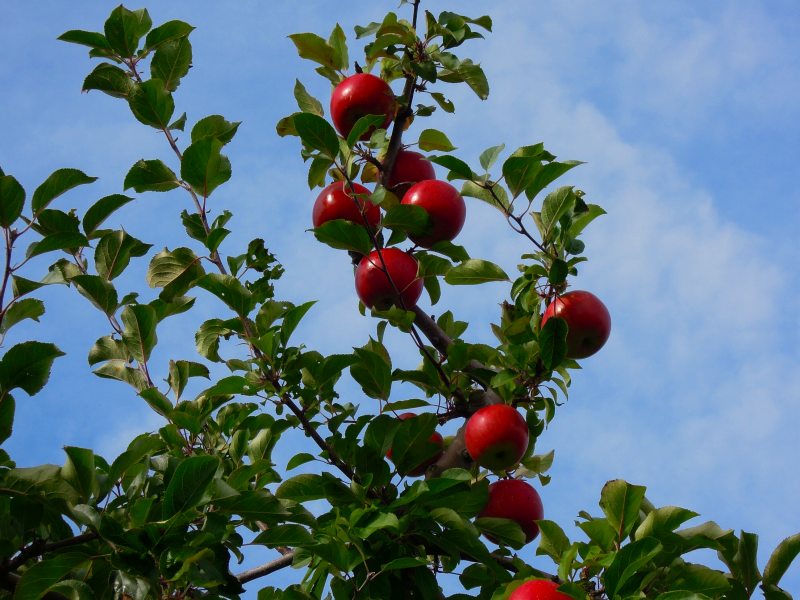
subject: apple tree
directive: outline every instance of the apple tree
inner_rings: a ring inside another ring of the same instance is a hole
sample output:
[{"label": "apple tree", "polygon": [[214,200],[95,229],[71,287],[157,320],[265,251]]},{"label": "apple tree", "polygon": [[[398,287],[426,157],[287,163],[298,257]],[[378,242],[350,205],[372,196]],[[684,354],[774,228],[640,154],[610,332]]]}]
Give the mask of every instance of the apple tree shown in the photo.
[{"label": "apple tree", "polygon": [[[611,318],[600,298],[573,288],[586,250],[581,234],[604,210],[583,191],[560,181],[580,162],[558,159],[539,142],[507,152],[501,143],[474,157],[457,156],[446,133],[423,125],[429,114],[457,110],[447,90],[464,85],[485,99],[490,87],[481,66],[467,56],[469,46],[492,31],[491,17],[427,12],[419,0],[407,1],[380,21],[358,26],[350,37],[336,24],[327,37],[309,31],[289,36],[310,72],[330,81],[330,98],[314,98],[298,78],[293,91],[299,109],[277,123],[277,135],[297,138],[298,169],[306,169],[315,242],[329,245],[332,259],[353,262],[353,301],[375,332],[350,353],[325,355],[293,340],[292,334],[314,303],[292,304],[274,293],[284,268],[262,238],[243,242],[227,228],[232,212],[208,201],[233,173],[224,146],[234,142],[239,123],[220,115],[190,117],[176,108],[176,90],[192,64],[191,25],[178,19],[154,26],[148,11],[115,7],[99,32],[72,28],[59,39],[88,47],[95,64],[82,87],[126,103],[136,121],[163,134],[165,153],[132,164],[119,193],[99,198],[82,215],[59,208],[72,190],[95,180],[77,168],[59,168],[29,194],[13,174],[0,171],[0,217],[5,253],[0,296],[0,335],[46,311],[36,291],[52,284],[82,295],[96,312],[102,334],[87,353],[94,375],[119,381],[120,390],[138,395],[163,421],[158,431],[140,433],[118,457],[104,457],[87,448],[66,447],[63,465],[20,466],[0,449],[0,597],[26,600],[45,598],[240,598],[246,588],[264,599],[602,599],[635,598],[744,600],[760,589],[771,600],[792,598],[779,581],[800,549],[800,533],[782,542],[761,571],[756,561],[757,535],[724,529],[712,522],[686,526],[697,514],[682,507],[652,505],[643,486],[612,479],[599,492],[599,509],[578,514],[579,539],[570,539],[563,526],[547,519],[538,490],[547,483],[554,453],[537,448],[537,438],[555,419],[580,361],[599,351],[610,334]],[[48,341],[29,340],[4,348],[0,364],[0,442],[12,434],[16,401],[41,391],[62,351]],[[140,193],[182,192],[187,202],[171,246],[159,251],[124,230],[104,227],[107,218]],[[457,243],[467,213],[474,202],[487,202],[527,245],[515,278]],[[511,284],[491,327],[496,344],[471,343],[458,316],[439,303],[443,286],[472,286],[501,280]],[[176,315],[190,312],[201,294],[217,308],[214,318],[196,318],[196,354],[153,364],[159,324]],[[386,330],[397,329],[420,356],[418,369],[394,367]],[[121,290],[117,278],[134,261],[147,261],[146,287]],[[309,442],[285,464],[272,459],[289,431],[301,431]],[[237,567],[250,545],[273,549],[275,559],[251,570]],[[305,570],[302,582],[279,590],[269,576],[289,566]],[[445,597],[437,577],[457,572],[463,591]],[[696,564],[684,555],[700,548],[717,553],[719,565]],[[339,397],[342,378],[354,380],[363,392],[361,400]],[[46,272],[37,272],[30,258],[53,257]],[[450,423],[451,437],[436,430]]]}]

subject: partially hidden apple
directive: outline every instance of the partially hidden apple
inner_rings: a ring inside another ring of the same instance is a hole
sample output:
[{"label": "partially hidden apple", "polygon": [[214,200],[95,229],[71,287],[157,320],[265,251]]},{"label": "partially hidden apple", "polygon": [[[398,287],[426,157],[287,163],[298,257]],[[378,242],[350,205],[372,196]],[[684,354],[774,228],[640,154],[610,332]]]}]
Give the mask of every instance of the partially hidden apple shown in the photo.
[{"label": "partially hidden apple", "polygon": [[[423,280],[418,275],[418,263],[411,255],[396,248],[384,248],[379,252],[374,250],[360,261],[355,274],[355,284],[357,293],[362,302],[369,308],[386,309],[394,305],[400,305],[399,299],[407,310],[415,306],[421,295],[423,288]],[[386,271],[382,270],[385,262]]]},{"label": "partially hidden apple", "polygon": [[391,189],[401,199],[410,187],[418,182],[435,179],[435,171],[432,163],[420,153],[403,149],[398,152],[391,172],[386,182],[386,186]]},{"label": "partially hidden apple", "polygon": [[575,290],[556,297],[544,312],[541,323],[543,328],[549,319],[555,316],[564,319],[568,326],[567,341],[567,357],[577,359],[589,357],[599,351],[606,342],[610,334],[611,324],[610,314],[605,305],[593,294],[587,291]]},{"label": "partially hidden apple", "polygon": [[538,536],[539,528],[535,521],[543,519],[544,514],[541,498],[534,488],[524,481],[515,479],[502,479],[490,485],[488,501],[478,517],[506,518],[517,522],[526,536],[526,543],[530,542]]},{"label": "partially hidden apple", "polygon": [[[396,110],[396,99],[388,83],[376,76],[368,73],[358,73],[344,79],[335,88],[331,96],[330,109],[331,117],[336,128],[343,137],[347,137],[355,124],[360,118],[369,115],[384,115],[385,119],[381,127],[386,128],[393,120]],[[361,139],[368,139],[373,131],[369,130],[362,135]]]},{"label": "partially hidden apple", "polygon": [[[424,462],[410,470],[404,475],[415,477],[423,475],[427,469],[427,467],[436,462],[441,456],[443,452],[443,448],[444,444],[442,435],[438,432],[434,432],[429,438],[429,442],[439,448],[438,452]],[[398,419],[405,420],[416,417],[417,415],[409,412],[400,414]],[[387,453],[387,458],[392,459],[392,450],[391,447]]]},{"label": "partially hidden apple", "polygon": [[466,214],[466,206],[463,198],[453,186],[446,182],[434,179],[419,182],[410,187],[403,197],[402,204],[419,206],[425,210],[430,218],[430,229],[423,235],[409,236],[412,241],[421,247],[429,248],[441,241],[452,241],[458,234],[464,225]]},{"label": "partially hidden apple", "polygon": [[317,197],[312,212],[312,221],[315,228],[329,221],[337,219],[344,219],[364,226],[365,218],[372,228],[376,229],[380,220],[380,210],[378,206],[373,204],[367,200],[370,194],[370,190],[359,184],[353,182],[352,187],[343,181],[336,181],[325,187]]},{"label": "partially hidden apple", "polygon": [[529,438],[529,429],[525,420],[517,410],[507,404],[496,404],[483,407],[474,413],[466,423],[465,442],[468,453],[480,466],[497,471],[510,468],[518,463],[527,449]]},{"label": "partially hidden apple", "polygon": [[549,580],[540,579],[536,580],[531,580],[518,587],[513,591],[508,600],[571,600],[570,596],[558,591],[559,584]]}]

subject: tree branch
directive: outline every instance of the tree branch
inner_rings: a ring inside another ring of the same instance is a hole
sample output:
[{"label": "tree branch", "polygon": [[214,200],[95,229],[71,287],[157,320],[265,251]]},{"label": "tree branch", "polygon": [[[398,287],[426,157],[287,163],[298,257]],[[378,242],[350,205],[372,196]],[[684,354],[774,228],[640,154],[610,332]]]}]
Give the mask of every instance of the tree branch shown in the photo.
[{"label": "tree branch", "polygon": [[280,557],[262,565],[243,572],[236,576],[237,580],[241,583],[246,583],[256,579],[270,574],[291,565],[294,557],[294,552],[290,552]]}]

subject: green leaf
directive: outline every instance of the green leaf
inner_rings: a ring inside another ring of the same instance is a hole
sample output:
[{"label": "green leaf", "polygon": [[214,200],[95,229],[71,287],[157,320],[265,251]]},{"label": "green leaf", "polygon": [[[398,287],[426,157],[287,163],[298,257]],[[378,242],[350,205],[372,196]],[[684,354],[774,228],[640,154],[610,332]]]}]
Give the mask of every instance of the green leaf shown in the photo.
[{"label": "green leaf", "polygon": [[227,320],[215,319],[210,319],[202,324],[195,335],[195,339],[197,351],[204,357],[215,362],[222,362],[218,353],[219,347],[219,338],[222,336],[228,336],[235,332],[241,332],[241,323],[239,319],[231,319]]},{"label": "green leaf", "polygon": [[58,36],[58,40],[87,46],[95,49],[110,50],[110,46],[106,38],[102,33],[79,30],[70,30]]},{"label": "green leaf", "polygon": [[479,158],[479,161],[483,169],[488,172],[494,164],[505,147],[505,144],[501,144],[489,148],[482,152]]},{"label": "green leaf", "polygon": [[108,361],[93,371],[98,376],[105,378],[114,379],[127,383],[132,386],[138,391],[142,391],[149,386],[143,374],[139,369],[129,366],[127,360],[119,359],[113,359]]},{"label": "green leaf", "polygon": [[361,386],[365,394],[372,398],[387,400],[389,396],[392,382],[391,367],[382,356],[375,352],[364,349],[356,349],[358,362],[350,366],[350,374]]},{"label": "green leaf", "polygon": [[800,554],[800,533],[788,537],[781,541],[771,555],[764,570],[763,579],[764,584],[777,586],[780,580],[796,557]]},{"label": "green leaf", "polygon": [[467,180],[471,180],[477,177],[473,172],[467,163],[453,156],[444,155],[440,156],[429,156],[427,159],[446,168],[450,171],[448,175],[448,180],[462,179]]},{"label": "green leaf", "polygon": [[286,468],[287,471],[295,468],[301,465],[315,460],[315,457],[313,455],[306,453],[298,453],[293,456],[288,462]]},{"label": "green leaf", "polygon": [[88,357],[88,362],[90,366],[107,360],[117,359],[127,361],[129,357],[128,353],[123,342],[109,335],[98,339],[90,350]]},{"label": "green leaf", "polygon": [[426,129],[421,132],[418,143],[421,150],[426,151],[440,151],[449,152],[455,150],[456,148],[443,132],[433,129]]},{"label": "green leaf", "polygon": [[254,303],[251,292],[244,287],[239,280],[232,276],[219,274],[207,274],[197,279],[195,285],[204,289],[216,296],[241,317],[247,316],[254,309]]},{"label": "green leaf", "polygon": [[132,188],[138,193],[147,191],[164,192],[177,188],[179,184],[176,174],[165,164],[160,160],[145,160],[143,159],[136,162],[128,172],[124,181],[124,190]]},{"label": "green leaf", "polygon": [[231,178],[231,165],[229,159],[220,153],[223,143],[215,138],[204,138],[190,145],[185,151],[181,166],[181,177],[193,187],[202,197],[208,197],[217,187]]},{"label": "green leaf", "polygon": [[497,281],[509,281],[507,274],[497,265],[489,261],[478,259],[469,259],[452,268],[444,278],[446,283],[453,285],[472,285]]},{"label": "green leaf", "polygon": [[164,394],[154,387],[150,387],[141,391],[139,394],[156,413],[167,418],[174,408],[172,404]]},{"label": "green leaf", "polygon": [[314,542],[314,538],[304,526],[293,524],[284,524],[280,525],[271,526],[256,537],[253,543],[262,544],[271,547],[288,546],[295,547],[305,545],[312,545]]},{"label": "green leaf", "polygon": [[96,478],[95,471],[95,456],[92,450],[81,448],[68,446],[63,449],[67,455],[67,459],[61,470],[61,476],[68,483],[80,494],[81,498],[87,501],[91,498],[96,496],[99,490],[99,483]]},{"label": "green leaf", "polygon": [[509,546],[513,548],[518,549],[525,545],[526,541],[526,536],[518,523],[510,519],[500,518],[478,517],[474,523],[483,534],[488,536],[497,541],[497,543]]},{"label": "green leaf", "polygon": [[0,324],[0,335],[4,335],[11,327],[23,320],[27,319],[31,319],[38,322],[40,317],[45,313],[44,303],[41,300],[30,298],[19,300],[8,306]]},{"label": "green leaf", "polygon": [[146,125],[159,129],[166,129],[174,112],[174,100],[171,94],[161,79],[151,79],[134,87],[128,98],[130,109],[137,120]]},{"label": "green leaf", "polygon": [[28,568],[19,579],[14,594],[14,600],[38,600],[44,596],[50,588],[74,569],[89,561],[90,557],[83,553],[77,552],[68,552],[50,556]]},{"label": "green leaf", "polygon": [[281,340],[284,345],[286,345],[291,335],[299,324],[302,319],[308,311],[317,301],[310,301],[301,305],[290,308],[284,315],[281,330]]},{"label": "green leaf", "polygon": [[431,220],[427,211],[422,206],[403,204],[399,204],[387,210],[381,222],[383,227],[394,230],[398,229],[411,235],[422,235],[426,233],[431,226]]},{"label": "green leaf", "polygon": [[201,377],[210,378],[210,373],[206,366],[196,362],[183,360],[175,361],[171,360],[169,366],[168,384],[178,400],[191,377]]},{"label": "green leaf", "polygon": [[470,181],[468,181],[463,184],[461,191],[462,196],[473,197],[478,199],[500,210],[504,213],[507,213],[510,205],[504,188],[496,183],[486,182],[491,184],[491,190],[483,185]]},{"label": "green leaf", "polygon": [[349,65],[349,60],[345,34],[341,26],[337,23],[329,37],[328,44],[333,49],[333,60],[336,66],[334,68],[338,70],[346,70]]},{"label": "green leaf", "polygon": [[440,446],[430,441],[430,437],[434,433],[437,423],[436,415],[430,413],[424,413],[403,421],[395,434],[392,444],[392,460],[400,473],[404,474],[414,471],[442,450]]},{"label": "green leaf", "polygon": [[347,137],[347,144],[348,148],[352,148],[362,137],[368,131],[381,127],[385,119],[385,115],[366,115],[359,118],[354,125]]},{"label": "green leaf", "polygon": [[148,268],[146,279],[149,286],[163,288],[159,298],[168,300],[182,295],[193,286],[194,282],[205,273],[200,260],[190,248],[180,247],[171,251],[166,249],[154,256]]},{"label": "green leaf", "polygon": [[311,148],[319,151],[331,159],[335,159],[339,150],[339,139],[333,127],[323,118],[312,113],[296,113],[293,118],[294,126],[303,143]]},{"label": "green leaf", "polygon": [[112,97],[128,99],[136,89],[136,85],[127,72],[119,67],[109,63],[101,63],[94,68],[84,80],[82,86],[82,91],[87,92],[93,90],[100,91]]},{"label": "green leaf", "polygon": [[82,234],[74,232],[60,232],[45,236],[42,240],[32,243],[28,248],[26,252],[26,258],[34,257],[46,253],[58,250],[76,249],[88,245],[88,240]]},{"label": "green leaf", "polygon": [[334,164],[331,159],[323,157],[314,157],[311,162],[308,173],[308,185],[310,190],[324,185],[328,173],[328,169]]},{"label": "green leaf", "polygon": [[489,93],[489,85],[485,75],[481,67],[477,64],[473,64],[469,59],[464,59],[460,64],[457,70],[458,74],[476,94],[482,100],[487,100]]},{"label": "green leaf", "polygon": [[15,413],[15,401],[13,397],[10,393],[6,393],[0,397],[0,444],[1,444],[10,437],[13,431],[13,425]]},{"label": "green leaf", "polygon": [[180,84],[180,79],[187,74],[191,65],[192,55],[192,46],[187,36],[162,43],[154,53],[151,64],[151,77],[162,80],[167,91],[174,92]]},{"label": "green leaf", "polygon": [[0,389],[4,395],[15,388],[23,389],[28,395],[32,396],[39,392],[47,382],[53,362],[57,357],[65,355],[54,344],[35,341],[27,341],[11,347],[0,360]]},{"label": "green leaf", "polygon": [[546,164],[536,171],[536,175],[525,187],[525,193],[527,198],[531,200],[544,188],[562,175],[576,166],[584,163],[580,161],[567,161],[563,162],[551,162]]},{"label": "green leaf", "polygon": [[192,143],[208,138],[218,139],[224,145],[231,141],[235,135],[241,122],[230,122],[220,115],[210,115],[199,120],[192,129],[191,134]]},{"label": "green leaf", "polygon": [[313,230],[317,240],[333,248],[357,252],[363,255],[368,255],[372,249],[372,242],[364,226],[344,219],[335,219],[325,223]]},{"label": "green leaf", "polygon": [[202,455],[185,458],[178,465],[168,483],[164,494],[163,517],[168,518],[187,511],[202,503],[206,499],[210,499],[209,492],[217,471],[220,466],[220,460],[215,456]]},{"label": "green leaf", "polygon": [[504,163],[502,169],[504,178],[513,198],[518,197],[529,186],[533,183],[542,167],[541,162],[537,157],[517,156],[512,155]]},{"label": "green leaf", "polygon": [[147,35],[145,42],[145,48],[152,51],[157,48],[162,44],[188,36],[195,28],[187,23],[179,20],[171,20],[151,30]]},{"label": "green leaf", "polygon": [[566,356],[567,350],[566,338],[568,330],[568,323],[563,319],[556,317],[548,319],[539,336],[540,356],[545,367],[549,370],[553,369],[562,363]]},{"label": "green leaf", "polygon": [[634,539],[637,540],[647,537],[652,537],[664,542],[667,537],[685,522],[699,515],[692,511],[682,508],[674,506],[667,506],[654,509],[649,513],[637,528],[634,533]]},{"label": "green leaf", "polygon": [[93,182],[98,178],[86,176],[82,171],[75,169],[65,168],[54,171],[34,192],[32,199],[32,210],[35,216],[45,208],[56,198],[66,192],[78,186]]},{"label": "green leaf", "polygon": [[590,223],[599,216],[606,214],[606,211],[599,206],[592,204],[588,204],[586,211],[574,215],[569,231],[569,235],[574,238],[578,236],[585,228]]},{"label": "green leaf", "polygon": [[157,342],[156,329],[157,321],[155,311],[151,306],[138,304],[126,306],[120,316],[125,329],[122,334],[123,341],[131,354],[138,362],[145,363],[149,359],[150,353]]},{"label": "green leaf", "polygon": [[299,502],[322,499],[327,497],[327,481],[323,476],[314,474],[301,474],[286,480],[278,487],[275,495],[279,498],[293,500]]},{"label": "green leaf", "polygon": [[0,176],[0,226],[7,228],[19,218],[23,209],[25,200],[25,190],[13,176],[9,175]]},{"label": "green leaf", "polygon": [[121,230],[117,230],[104,235],[99,241],[95,250],[95,266],[99,275],[104,278],[110,280],[121,274],[128,265],[132,257],[140,257],[146,254],[152,245],[144,243]]},{"label": "green leaf", "polygon": [[169,130],[176,130],[183,131],[186,123],[187,116],[184,111],[181,116],[173,121],[169,126]]},{"label": "green leaf", "polygon": [[[668,581],[669,588],[707,595],[716,598],[731,588],[731,583],[723,573],[701,565],[682,563],[672,564],[669,570]],[[751,589],[746,597],[753,593]],[[732,598],[740,597],[733,594]],[[730,598],[726,594],[725,599]]]},{"label": "green leaf", "polygon": [[341,57],[337,60],[336,52],[333,47],[329,44],[321,37],[313,33],[296,33],[288,36],[294,43],[301,58],[308,59],[335,70],[344,68],[338,66]]},{"label": "green leaf", "polygon": [[75,284],[79,292],[84,296],[90,300],[93,304],[107,315],[111,315],[116,311],[118,304],[118,296],[113,284],[99,276],[93,275],[79,275],[70,279],[71,283]]},{"label": "green leaf", "polygon": [[89,238],[97,229],[112,213],[133,200],[133,198],[119,194],[113,194],[102,198],[92,205],[86,212],[83,218],[83,230]]},{"label": "green leaf", "polygon": [[574,205],[576,197],[572,187],[570,186],[564,186],[547,195],[543,203],[541,214],[541,219],[547,233],[549,233],[562,216],[572,209]]},{"label": "green leaf", "polygon": [[561,558],[570,548],[570,542],[566,535],[558,524],[552,521],[546,520],[536,521],[539,527],[541,538],[536,553],[538,555],[545,555],[550,556],[557,564]]},{"label": "green leaf", "polygon": [[[324,112],[322,104],[317,99],[310,95],[302,83],[297,78],[294,88],[294,96],[301,111],[311,113],[320,116],[324,116]],[[383,117],[380,122],[383,123]]]},{"label": "green leaf", "polygon": [[105,36],[111,48],[124,57],[133,57],[136,52],[140,38],[151,28],[152,22],[146,9],[131,11],[121,5],[114,9],[104,25]]},{"label": "green leaf", "polygon": [[625,546],[616,554],[612,563],[604,572],[603,579],[608,597],[613,598],[628,580],[632,576],[642,567],[651,560],[661,551],[662,547],[658,541],[652,538],[645,538]]},{"label": "green leaf", "polygon": [[621,479],[606,482],[601,492],[600,505],[610,524],[617,533],[617,540],[620,541],[628,535],[638,516],[640,507],[646,490],[644,486],[633,485]]}]

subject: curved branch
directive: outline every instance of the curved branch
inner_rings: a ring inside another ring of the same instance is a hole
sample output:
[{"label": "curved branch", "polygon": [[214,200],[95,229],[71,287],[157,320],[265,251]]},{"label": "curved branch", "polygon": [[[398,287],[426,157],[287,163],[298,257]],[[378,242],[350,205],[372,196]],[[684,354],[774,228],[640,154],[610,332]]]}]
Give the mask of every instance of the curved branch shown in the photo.
[{"label": "curved branch", "polygon": [[243,572],[235,577],[241,583],[246,583],[256,579],[270,574],[291,565],[294,557],[293,551],[269,562],[249,570]]}]

